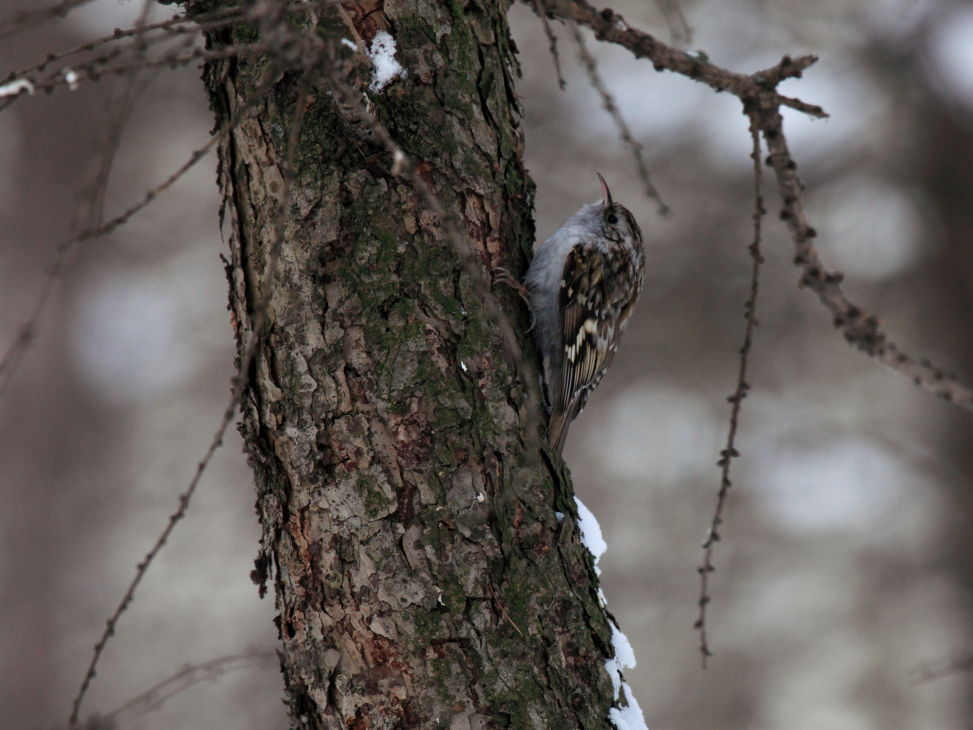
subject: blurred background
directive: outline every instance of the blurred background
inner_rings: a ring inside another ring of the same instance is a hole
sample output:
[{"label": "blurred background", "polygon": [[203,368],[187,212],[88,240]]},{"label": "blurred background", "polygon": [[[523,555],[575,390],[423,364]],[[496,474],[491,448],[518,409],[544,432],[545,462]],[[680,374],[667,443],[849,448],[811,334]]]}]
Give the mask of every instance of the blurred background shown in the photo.
[{"label": "blurred background", "polygon": [[[648,245],[647,287],[614,366],[572,431],[566,450],[579,496],[598,517],[610,549],[600,563],[608,604],[635,648],[639,666],[625,673],[653,730],[740,728],[852,730],[973,727],[969,667],[973,649],[973,420],[848,348],[812,295],[800,289],[771,176],[766,178],[768,209],[757,329],[722,542],[717,547],[708,624],[714,656],[702,671],[696,633],[697,567],[719,484],[716,460],[725,440],[749,279],[752,193],[749,134],[738,101],[586,38],[627,121],[644,146],[654,181],[673,213],[664,219],[642,192],[634,164],[585,75],[570,33],[554,22],[567,89],[560,92],[540,22],[526,6],[516,5],[510,16],[522,63],[528,166],[537,184],[537,238],[548,237],[582,203],[598,198],[597,169],[640,220]],[[233,362],[213,156],[115,233],[80,246],[0,407],[0,581],[0,727],[49,729],[63,725],[98,634],[191,477],[227,402]],[[846,273],[846,290],[909,351],[927,355],[973,383],[969,315],[973,302],[973,5],[951,0],[877,0],[869,3],[682,0],[693,38],[675,41],[730,69],[751,72],[790,54],[816,53],[822,61],[781,91],[824,106],[832,117],[824,122],[785,111],[785,129],[807,189],[807,212],[827,264]],[[261,601],[249,579],[258,536],[252,480],[234,432],[209,467],[191,510],[143,583],[104,656],[83,713],[111,711],[187,665],[244,653],[254,660],[182,692],[125,727],[193,727],[286,728],[273,648],[272,597]],[[57,245],[98,215],[86,204],[107,140],[124,120],[105,198],[105,216],[115,216],[182,164],[207,139],[212,123],[197,68],[143,72],[135,86],[116,80],[19,100],[0,115],[0,344],[5,349],[29,311]],[[32,30],[0,39],[0,75],[134,22],[137,3],[100,0]],[[631,24],[672,42],[674,33],[656,4],[626,0],[613,5]]]}]

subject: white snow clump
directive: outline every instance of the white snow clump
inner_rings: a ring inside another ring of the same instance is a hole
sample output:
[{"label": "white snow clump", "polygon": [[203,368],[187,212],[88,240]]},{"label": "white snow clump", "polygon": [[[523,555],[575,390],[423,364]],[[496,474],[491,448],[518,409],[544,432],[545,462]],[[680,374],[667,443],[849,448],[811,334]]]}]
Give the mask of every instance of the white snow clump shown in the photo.
[{"label": "white snow clump", "polygon": [[25,92],[31,95],[35,93],[35,87],[28,79],[16,79],[6,84],[0,85],[0,97],[15,96]]},{"label": "white snow clump", "polygon": [[386,31],[380,29],[373,38],[368,54],[373,64],[373,76],[369,89],[373,92],[379,92],[393,80],[398,77],[404,77],[408,74],[395,58],[396,46],[394,38]]}]

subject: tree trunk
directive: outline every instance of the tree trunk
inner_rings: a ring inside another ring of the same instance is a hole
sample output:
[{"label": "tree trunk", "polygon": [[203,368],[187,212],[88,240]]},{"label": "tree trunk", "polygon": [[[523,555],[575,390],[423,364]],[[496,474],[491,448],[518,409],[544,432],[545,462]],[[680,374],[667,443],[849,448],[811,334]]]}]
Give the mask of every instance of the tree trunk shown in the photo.
[{"label": "tree trunk", "polygon": [[[272,71],[266,56],[210,62],[204,75],[219,124],[225,124],[269,81],[272,87],[220,145],[220,179],[230,223],[230,305],[241,361],[255,332],[260,337],[243,398],[241,427],[255,474],[263,536],[255,578],[274,583],[288,704],[294,726],[317,728],[605,728],[614,691],[604,663],[612,654],[612,633],[599,596],[591,556],[579,542],[571,485],[543,445],[518,372],[442,221],[408,178],[394,176],[392,154],[342,108],[333,75],[348,70],[361,95],[371,71],[366,59],[335,41],[354,34],[329,3],[319,2],[317,35],[338,50],[336,64],[317,73],[304,66]],[[522,272],[532,243],[531,184],[523,167],[519,108],[513,87],[517,68],[502,1],[406,3],[344,0],[344,11],[366,44],[383,28],[393,35],[407,76],[368,96],[372,109],[443,203],[484,276],[497,264]],[[268,41],[267,27],[255,23],[208,35],[210,47]],[[514,294],[497,292],[529,353],[529,314]],[[291,181],[285,173],[289,131],[302,114]],[[263,284],[279,226],[283,233],[273,281]],[[265,327],[254,327],[265,301]],[[536,357],[531,354],[526,368],[536,377]],[[288,16],[293,29],[308,20]]]}]

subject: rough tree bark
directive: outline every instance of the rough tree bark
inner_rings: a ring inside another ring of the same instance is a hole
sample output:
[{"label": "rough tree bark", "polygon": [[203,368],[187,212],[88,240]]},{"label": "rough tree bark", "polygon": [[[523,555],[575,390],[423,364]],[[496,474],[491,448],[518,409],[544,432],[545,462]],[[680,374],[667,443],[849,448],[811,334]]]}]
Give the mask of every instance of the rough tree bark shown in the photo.
[{"label": "rough tree bark", "polygon": [[[274,583],[288,704],[294,725],[316,728],[595,728],[607,726],[613,691],[604,663],[613,653],[607,615],[599,601],[591,557],[579,542],[571,487],[559,465],[544,453],[518,371],[442,222],[410,180],[394,175],[392,155],[336,99],[333,83],[339,71],[362,91],[370,73],[367,61],[336,41],[357,32],[367,44],[381,28],[392,32],[408,76],[369,96],[371,107],[448,210],[484,275],[496,264],[522,271],[532,243],[531,184],[524,169],[515,80],[518,71],[502,0],[408,2],[343,0],[344,22],[330,2],[313,3],[319,22],[313,37],[339,52],[333,64],[274,66],[265,56],[212,62],[203,73],[219,124],[225,123],[269,83],[272,87],[220,146],[220,177],[230,228],[230,305],[241,360],[255,332],[260,337],[243,400],[242,430],[255,474],[263,536],[255,577]],[[253,22],[208,35],[210,46],[274,41],[269,26]],[[498,294],[530,354],[525,307],[508,291]],[[288,136],[301,114],[293,174],[285,196]],[[273,281],[263,284],[279,226],[283,233]],[[284,19],[292,29],[307,24],[307,13],[293,12]],[[265,301],[266,326],[254,328]],[[536,357],[529,355],[528,369],[536,378]]]}]

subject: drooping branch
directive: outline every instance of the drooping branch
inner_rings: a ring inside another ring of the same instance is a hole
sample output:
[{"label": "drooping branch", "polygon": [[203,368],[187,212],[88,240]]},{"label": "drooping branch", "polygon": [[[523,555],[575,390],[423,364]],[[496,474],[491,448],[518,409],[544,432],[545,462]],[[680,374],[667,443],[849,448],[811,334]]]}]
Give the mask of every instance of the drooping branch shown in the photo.
[{"label": "drooping branch", "polygon": [[783,131],[781,115],[777,107],[761,98],[762,106],[757,113],[761,130],[770,154],[767,162],[774,169],[783,206],[779,216],[785,223],[795,246],[795,263],[803,270],[799,285],[812,291],[834,318],[834,324],[848,342],[866,354],[911,379],[914,384],[968,411],[973,411],[973,390],[959,382],[954,375],[935,365],[926,358],[920,358],[905,352],[888,338],[876,317],[851,301],[841,288],[843,274],[826,268],[814,243],[817,233],[807,220],[802,199],[802,188],[797,175],[797,165],[792,157]]},{"label": "drooping branch", "polygon": [[698,601],[698,616],[694,626],[699,634],[702,663],[705,669],[707,658],[713,654],[708,644],[707,623],[707,608],[710,601],[709,588],[709,576],[715,570],[713,559],[716,543],[720,541],[724,510],[731,485],[730,472],[732,460],[740,455],[735,445],[742,402],[749,392],[748,367],[754,332],[757,326],[756,306],[759,289],[760,268],[764,260],[761,250],[762,222],[766,212],[763,201],[760,137],[755,115],[751,112],[750,119],[754,181],[753,239],[748,249],[751,259],[751,276],[749,294],[744,306],[745,325],[743,338],[739,352],[739,366],[735,390],[727,399],[731,406],[727,439],[717,464],[721,471],[721,480],[714,511],[706,537],[703,543],[703,562],[696,568],[700,578],[700,591]]}]

